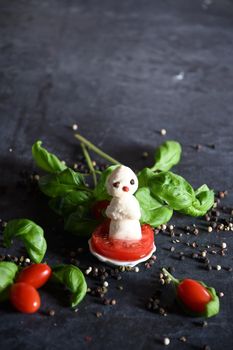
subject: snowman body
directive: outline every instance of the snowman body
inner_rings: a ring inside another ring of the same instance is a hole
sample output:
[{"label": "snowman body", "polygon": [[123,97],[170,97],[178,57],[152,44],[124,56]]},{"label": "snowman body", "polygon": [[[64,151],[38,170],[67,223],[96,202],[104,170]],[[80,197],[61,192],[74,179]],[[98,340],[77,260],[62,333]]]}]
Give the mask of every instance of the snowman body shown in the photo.
[{"label": "snowman body", "polygon": [[138,187],[138,182],[137,177],[133,171],[129,168],[124,166],[120,166],[114,170],[107,180],[106,186],[109,194],[113,197],[109,205],[106,210],[106,214],[110,221],[109,235],[111,238],[123,240],[139,240],[142,238],[140,222],[141,213],[139,203],[132,193],[135,193]]}]

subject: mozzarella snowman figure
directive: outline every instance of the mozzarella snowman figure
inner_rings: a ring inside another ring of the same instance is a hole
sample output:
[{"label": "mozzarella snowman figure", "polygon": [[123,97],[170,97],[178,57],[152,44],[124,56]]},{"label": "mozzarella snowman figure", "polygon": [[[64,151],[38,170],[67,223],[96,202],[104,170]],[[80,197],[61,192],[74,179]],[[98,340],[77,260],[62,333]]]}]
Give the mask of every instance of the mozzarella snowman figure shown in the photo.
[{"label": "mozzarella snowman figure", "polygon": [[107,179],[106,183],[106,187],[109,195],[113,197],[109,205],[106,210],[106,215],[110,220],[109,237],[114,239],[129,240],[140,240],[142,237],[140,222],[139,222],[141,215],[139,203],[133,194],[135,193],[138,187],[138,180],[136,174],[128,167],[121,165],[115,169]]},{"label": "mozzarella snowman figure", "polygon": [[138,180],[136,174],[128,167],[120,165],[110,174],[106,181],[106,188],[108,193],[112,198],[110,203],[107,207],[105,213],[107,217],[94,231],[89,241],[89,247],[90,251],[96,258],[105,263],[117,266],[128,266],[132,267],[150,258],[156,249],[154,242],[154,232],[152,227],[146,223],[141,225],[140,224],[141,213],[139,203],[134,195],[138,188]]}]

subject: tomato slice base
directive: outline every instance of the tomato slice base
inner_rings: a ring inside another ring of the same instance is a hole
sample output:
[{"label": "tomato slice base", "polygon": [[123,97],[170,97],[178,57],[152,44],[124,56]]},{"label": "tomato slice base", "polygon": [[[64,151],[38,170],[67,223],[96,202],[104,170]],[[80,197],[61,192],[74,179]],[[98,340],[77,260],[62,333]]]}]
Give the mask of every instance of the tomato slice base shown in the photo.
[{"label": "tomato slice base", "polygon": [[149,259],[156,249],[154,242],[154,232],[151,226],[147,224],[141,225],[142,237],[140,240],[134,240],[130,241],[114,239],[109,237],[109,227],[110,221],[106,220],[100,225],[97,228],[93,233],[91,238],[89,241],[89,247],[92,254],[102,261],[108,263],[115,265],[122,266],[122,265],[129,266],[134,266],[141,262],[145,261]]}]

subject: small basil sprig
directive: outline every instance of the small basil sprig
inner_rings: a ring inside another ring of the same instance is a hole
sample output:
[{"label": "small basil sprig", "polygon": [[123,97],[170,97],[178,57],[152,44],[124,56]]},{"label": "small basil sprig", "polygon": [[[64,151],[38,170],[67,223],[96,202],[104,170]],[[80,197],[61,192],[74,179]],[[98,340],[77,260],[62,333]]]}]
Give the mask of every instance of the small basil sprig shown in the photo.
[{"label": "small basil sprig", "polygon": [[156,174],[150,179],[149,183],[152,194],[153,194],[166,202],[171,207],[176,210],[180,210],[191,206],[195,198],[195,194],[193,189],[191,185],[182,177],[171,172],[163,172]]},{"label": "small basil sprig", "polygon": [[174,141],[166,141],[159,147],[157,149],[155,153],[155,163],[153,167],[150,169],[153,171],[158,171],[156,170],[162,171],[166,171],[170,170],[173,166],[179,163],[181,156],[182,149],[180,144],[178,142]]},{"label": "small basil sprig", "polygon": [[42,192],[48,196],[53,198],[66,195],[69,192],[76,190],[83,189],[87,190],[85,187],[83,175],[77,172],[76,172],[69,168],[66,169],[58,173],[46,175],[41,177],[39,181],[39,186]]},{"label": "small basil sprig", "polygon": [[53,279],[58,282],[64,285],[71,293],[71,306],[74,307],[76,306],[82,301],[86,294],[87,290],[87,286],[84,275],[83,274],[79,268],[73,265],[67,265],[63,264],[65,265],[60,265],[53,267]]},{"label": "small basil sprig", "polygon": [[53,154],[49,152],[44,148],[42,146],[41,147],[42,143],[41,141],[38,141],[33,144],[32,149],[32,154],[35,161],[38,167],[48,172],[52,173],[64,170],[66,168],[65,164],[61,161]]},{"label": "small basil sprig", "polygon": [[29,255],[32,261],[36,263],[39,263],[43,260],[47,247],[46,241],[44,237],[44,233],[43,229],[32,221],[27,219],[15,219],[8,222],[4,230],[3,235],[4,244],[8,247],[10,247],[13,239],[18,238],[22,240]]},{"label": "small basil sprig", "polygon": [[4,301],[8,296],[8,292],[9,288],[14,282],[14,280],[18,271],[18,266],[15,264],[11,262],[0,262],[0,301]]}]

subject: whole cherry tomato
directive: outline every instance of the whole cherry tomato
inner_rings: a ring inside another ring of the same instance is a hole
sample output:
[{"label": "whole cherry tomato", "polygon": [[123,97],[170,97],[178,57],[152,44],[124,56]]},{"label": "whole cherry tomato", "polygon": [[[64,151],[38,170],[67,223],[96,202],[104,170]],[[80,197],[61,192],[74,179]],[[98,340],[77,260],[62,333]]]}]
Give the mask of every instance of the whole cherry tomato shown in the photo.
[{"label": "whole cherry tomato", "polygon": [[29,266],[25,268],[20,272],[18,277],[17,279],[17,283],[19,282],[23,282],[28,284],[32,286],[37,289],[44,285],[47,282],[51,275],[52,271],[50,267],[46,264],[40,263],[38,264],[34,264]]},{"label": "whole cherry tomato", "polygon": [[28,284],[24,283],[16,283],[11,286],[10,293],[10,300],[13,306],[19,311],[25,313],[35,313],[39,308],[41,303],[39,294],[36,289],[32,286]]},{"label": "whole cherry tomato", "polygon": [[177,295],[180,299],[191,311],[200,313],[205,311],[206,306],[212,298],[206,288],[197,281],[190,279],[183,279],[177,287]]},{"label": "whole cherry tomato", "polygon": [[98,201],[93,205],[92,210],[93,215],[97,220],[105,218],[104,217],[105,211],[110,202],[107,200],[101,200],[103,201]]}]

